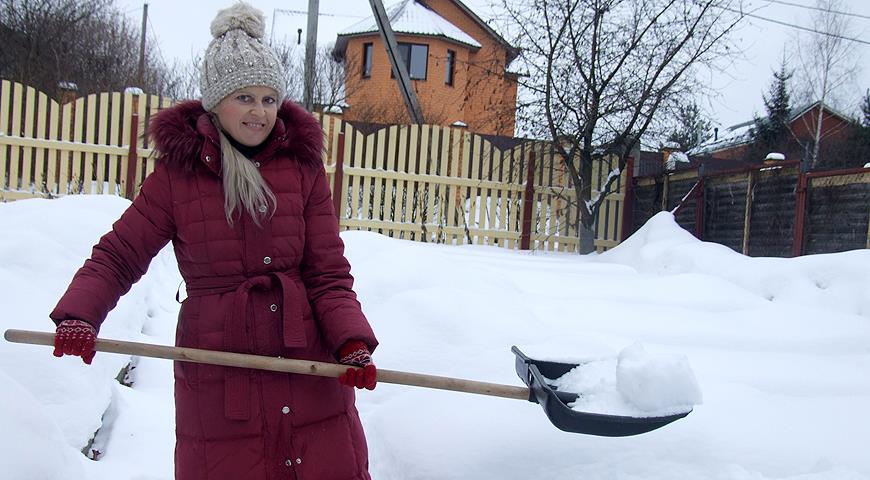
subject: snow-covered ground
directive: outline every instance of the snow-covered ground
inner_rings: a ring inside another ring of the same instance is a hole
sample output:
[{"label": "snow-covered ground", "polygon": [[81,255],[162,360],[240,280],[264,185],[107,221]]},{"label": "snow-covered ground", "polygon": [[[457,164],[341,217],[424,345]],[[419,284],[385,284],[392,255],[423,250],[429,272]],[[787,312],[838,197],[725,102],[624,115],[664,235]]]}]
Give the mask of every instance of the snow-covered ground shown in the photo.
[{"label": "snow-covered ground", "polygon": [[[685,418],[647,434],[617,439],[566,433],[553,428],[539,406],[524,401],[385,384],[357,396],[370,447],[371,471],[374,479],[665,479],[830,480],[870,479],[870,250],[790,259],[747,258],[718,245],[696,241],[665,213],[655,217],[626,243],[606,254],[586,256],[508,251],[492,247],[419,244],[362,232],[343,232],[360,299],[381,343],[374,357],[379,367],[522,386],[514,371],[511,344],[533,357],[605,365],[638,358],[638,343],[650,358],[679,359],[673,364],[693,372],[704,400]],[[91,367],[74,358],[54,359],[49,348],[0,342],[0,477],[27,480],[60,479],[152,480],[172,478],[173,418],[171,361],[136,358],[129,388],[114,379],[130,358],[99,352]],[[4,306],[0,327],[52,331],[47,315],[96,240],[129,203],[112,196],[77,196],[53,200],[28,200],[0,205],[0,305]],[[173,343],[178,277],[170,249],[162,251],[147,274],[112,312],[100,336],[165,344]],[[101,452],[96,462],[79,453],[100,428],[91,449]]]}]

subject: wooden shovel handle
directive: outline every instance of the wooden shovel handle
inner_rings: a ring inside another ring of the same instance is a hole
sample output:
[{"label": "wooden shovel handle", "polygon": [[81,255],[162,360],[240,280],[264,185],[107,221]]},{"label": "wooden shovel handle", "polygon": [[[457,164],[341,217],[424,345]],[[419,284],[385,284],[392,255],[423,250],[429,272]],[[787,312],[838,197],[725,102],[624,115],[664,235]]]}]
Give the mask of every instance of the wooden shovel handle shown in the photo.
[{"label": "wooden shovel handle", "polygon": [[[179,361],[282,372],[331,377],[337,377],[348,369],[346,365],[313,361],[270,357],[182,347],[178,347],[107,339],[96,339],[95,351],[168,359]],[[454,378],[382,369],[378,367],[377,382],[446,390],[524,400],[530,400],[530,390],[526,387],[520,387]],[[7,341],[18,343],[54,346],[54,333],[10,329],[5,331],[4,336]]]}]

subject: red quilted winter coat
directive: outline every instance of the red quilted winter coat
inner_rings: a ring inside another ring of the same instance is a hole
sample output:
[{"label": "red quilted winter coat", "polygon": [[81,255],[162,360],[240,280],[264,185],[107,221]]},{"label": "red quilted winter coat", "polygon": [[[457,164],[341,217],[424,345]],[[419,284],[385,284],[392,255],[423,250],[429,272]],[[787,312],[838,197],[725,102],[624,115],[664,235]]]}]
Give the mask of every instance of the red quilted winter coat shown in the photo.
[{"label": "red quilted winter coat", "polygon": [[[94,248],[91,258],[84,263],[50,317],[57,322],[72,318],[85,320],[98,328],[117,301],[144,273],[153,256],[171,239],[189,297],[181,305],[175,343],[180,346],[335,362],[335,352],[349,339],[362,339],[372,351],[378,344],[355,296],[321,159],[322,131],[313,117],[290,101],[282,105],[266,148],[252,158],[277,198],[277,211],[259,228],[246,213],[229,226],[224,213],[218,133],[199,102],[186,102],[158,113],[152,124],[152,134],[161,157],[154,171],[144,182],[139,196]],[[294,479],[307,480],[369,479],[366,443],[354,400],[354,391],[332,378],[277,373],[175,362],[176,442],[175,472],[178,480]]]}]

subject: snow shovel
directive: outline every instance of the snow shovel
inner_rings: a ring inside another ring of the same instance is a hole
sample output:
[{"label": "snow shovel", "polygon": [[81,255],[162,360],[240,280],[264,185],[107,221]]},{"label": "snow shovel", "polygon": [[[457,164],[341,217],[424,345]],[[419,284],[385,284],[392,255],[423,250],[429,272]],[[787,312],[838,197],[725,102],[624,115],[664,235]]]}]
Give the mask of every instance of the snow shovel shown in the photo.
[{"label": "snow shovel", "polygon": [[[593,435],[615,437],[636,435],[654,430],[688,415],[691,411],[673,415],[653,417],[636,417],[587,413],[573,410],[567,405],[577,399],[578,395],[558,391],[545,380],[558,378],[578,365],[574,364],[535,360],[525,356],[515,345],[511,350],[516,356],[516,371],[527,387],[521,387],[399,371],[378,368],[378,382],[438,389],[524,400],[540,404],[551,422],[563,431]],[[96,339],[95,351],[166,359],[188,362],[330,377],[337,377],[348,369],[347,365],[236,353],[105,339]],[[4,337],[8,341],[18,343],[54,346],[54,333],[10,329],[5,331]]]}]

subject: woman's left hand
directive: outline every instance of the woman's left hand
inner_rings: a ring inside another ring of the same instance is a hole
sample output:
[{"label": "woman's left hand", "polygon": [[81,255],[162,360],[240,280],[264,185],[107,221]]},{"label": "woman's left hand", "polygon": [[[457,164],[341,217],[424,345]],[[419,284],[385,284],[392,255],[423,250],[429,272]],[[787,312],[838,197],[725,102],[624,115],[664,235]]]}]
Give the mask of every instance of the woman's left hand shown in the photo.
[{"label": "woman's left hand", "polygon": [[348,340],[339,350],[339,363],[352,366],[344,373],[339,376],[339,382],[344,385],[360,389],[364,388],[372,391],[376,387],[377,379],[377,371],[376,367],[372,361],[371,354],[367,346],[364,342],[357,340]]}]

